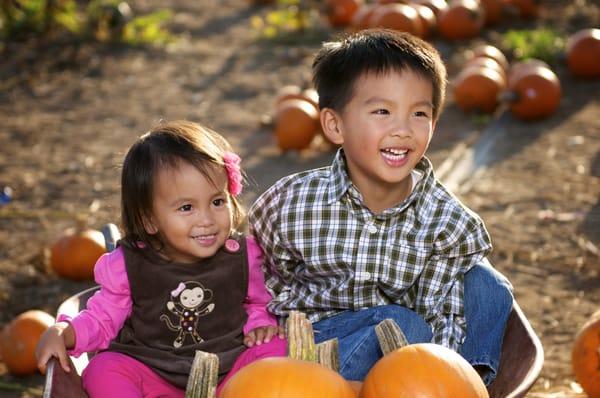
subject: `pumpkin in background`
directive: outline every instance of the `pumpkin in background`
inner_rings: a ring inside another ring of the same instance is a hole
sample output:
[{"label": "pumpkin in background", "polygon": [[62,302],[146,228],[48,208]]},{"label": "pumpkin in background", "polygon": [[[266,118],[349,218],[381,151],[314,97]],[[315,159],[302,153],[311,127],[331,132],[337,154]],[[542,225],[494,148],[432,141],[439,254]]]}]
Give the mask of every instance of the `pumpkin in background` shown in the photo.
[{"label": "pumpkin in background", "polygon": [[362,4],[359,8],[354,14],[352,19],[351,24],[354,30],[355,31],[359,31],[371,27],[371,18],[376,7],[370,4]]},{"label": "pumpkin in background", "polygon": [[592,77],[600,77],[600,29],[584,29],[576,33],[569,37],[566,47],[567,65],[571,73],[576,76],[589,78]]},{"label": "pumpkin in background", "polygon": [[480,2],[485,14],[485,26],[492,26],[498,24],[502,18],[503,11],[504,5],[503,0],[480,0]]},{"label": "pumpkin in background", "polygon": [[509,71],[509,63],[506,57],[501,50],[496,47],[490,45],[484,44],[476,47],[469,51],[467,55],[468,61],[474,58],[478,58],[482,57],[486,58],[490,58],[496,61],[505,71]]},{"label": "pumpkin in background", "polygon": [[273,357],[258,360],[244,367],[229,380],[222,390],[219,398],[278,398],[282,397],[291,398],[356,398],[356,393],[348,382],[336,372],[324,366],[312,362],[282,357]]},{"label": "pumpkin in background", "polygon": [[539,8],[540,0],[506,0],[507,4],[517,10],[517,11],[521,16],[529,18],[530,17],[535,17],[539,12]]},{"label": "pumpkin in background", "polygon": [[283,150],[301,150],[307,148],[317,133],[320,123],[320,118],[318,110],[308,101],[301,99],[288,99],[280,103],[277,108],[275,118],[275,133],[279,148]]},{"label": "pumpkin in background", "polygon": [[498,62],[491,58],[485,57],[476,57],[467,61],[463,69],[475,66],[486,67],[484,68],[492,69],[498,72],[502,77],[506,85],[508,77],[506,71]]},{"label": "pumpkin in background", "polygon": [[437,21],[435,14],[432,9],[424,5],[416,4],[412,4],[412,7],[417,11],[419,18],[421,22],[422,30],[422,37],[427,38],[431,36],[436,29]]},{"label": "pumpkin in background", "polygon": [[571,359],[573,371],[576,379],[589,397],[600,397],[600,311],[596,311],[591,317],[581,328],[575,338]]},{"label": "pumpkin in background", "polygon": [[376,363],[366,376],[361,391],[360,398],[411,398],[415,397],[426,398],[450,397],[473,398],[489,398],[485,385],[473,367],[457,353],[440,345],[429,343],[408,345],[387,354]]},{"label": "pumpkin in background", "polygon": [[481,8],[480,4],[475,0],[455,0],[450,3],[448,8],[440,13],[438,17],[438,31],[446,38],[452,40],[456,40],[472,38],[478,36],[483,26],[485,19],[484,13]]},{"label": "pumpkin in background", "polygon": [[19,315],[10,322],[2,331],[0,335],[0,353],[4,363],[12,374],[17,375],[27,375],[35,373],[37,369],[37,362],[35,356],[35,348],[41,336],[46,329],[54,324],[55,320],[53,316],[41,310],[29,310]]},{"label": "pumpkin in background", "polygon": [[512,65],[509,72],[508,79],[508,85],[510,86],[524,74],[529,73],[528,71],[536,67],[541,67],[545,68],[550,69],[550,66],[545,62],[541,60],[532,58],[526,60],[517,62]]},{"label": "pumpkin in background", "polygon": [[453,93],[456,104],[464,111],[478,110],[486,113],[490,113],[494,111],[498,104],[498,96],[506,86],[506,80],[498,70],[491,69],[484,66],[473,65],[462,70],[453,82]]},{"label": "pumpkin in background", "polygon": [[303,90],[299,87],[294,85],[288,85],[284,86],[278,91],[275,102],[275,109],[277,109],[281,103],[287,100],[294,99],[304,100],[310,103],[319,111],[319,107],[318,100],[319,102],[318,93],[312,88],[310,88]]},{"label": "pumpkin in background", "polygon": [[434,13],[437,20],[437,18],[442,11],[448,8],[448,3],[444,0],[413,0],[413,2],[411,3],[417,4],[424,5],[431,9]]},{"label": "pumpkin in background", "polygon": [[557,76],[548,68],[540,66],[533,66],[528,68],[524,68],[517,76],[511,76],[507,95],[503,94],[510,102],[510,109],[512,113],[521,119],[526,120],[534,120],[547,117],[554,113],[559,106],[561,94],[561,89],[560,82]]},{"label": "pumpkin in background", "polygon": [[407,32],[419,37],[422,37],[424,31],[422,25],[418,12],[411,6],[404,4],[386,4],[377,7],[373,13],[371,20],[372,27],[376,27],[397,30],[395,31]]},{"label": "pumpkin in background", "polygon": [[350,24],[352,20],[353,16],[359,8],[363,1],[361,0],[326,0],[326,11],[327,17],[329,21],[332,26],[346,26]]},{"label": "pumpkin in background", "polygon": [[93,272],[95,264],[99,257],[106,252],[105,240],[103,234],[97,230],[85,228],[81,227],[67,229],[59,239],[51,247],[50,264],[52,268],[59,276],[74,280],[93,280],[94,276]]}]

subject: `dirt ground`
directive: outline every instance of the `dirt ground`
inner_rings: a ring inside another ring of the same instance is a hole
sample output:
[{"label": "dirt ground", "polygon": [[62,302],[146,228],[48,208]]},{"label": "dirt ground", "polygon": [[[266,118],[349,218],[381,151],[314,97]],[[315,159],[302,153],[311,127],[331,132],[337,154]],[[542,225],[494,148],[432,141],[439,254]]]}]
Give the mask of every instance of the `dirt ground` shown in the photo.
[{"label": "dirt ground", "polygon": [[[98,228],[108,222],[119,222],[119,163],[132,140],[161,119],[191,119],[205,124],[224,134],[240,153],[252,184],[243,197],[247,205],[281,175],[330,163],[333,152],[314,148],[302,153],[280,153],[264,118],[271,113],[276,90],[285,84],[309,85],[311,59],[320,42],[313,40],[288,47],[254,40],[249,18],[267,13],[269,8],[251,6],[244,0],[169,1],[175,15],[169,28],[180,36],[177,43],[164,49],[136,49],[88,43],[76,46],[63,42],[34,42],[6,43],[0,62],[0,187],[12,187],[13,201],[0,207],[0,328],[22,311],[37,308],[53,314],[63,299],[90,286],[92,282],[72,282],[53,275],[46,265],[47,248],[78,215],[84,215],[91,227]],[[493,149],[488,166],[476,172],[458,195],[483,217],[496,246],[490,261],[513,282],[516,298],[542,340],[547,358],[541,375],[528,397],[582,397],[570,367],[570,352],[576,331],[600,304],[600,81],[579,81],[569,75],[562,61],[553,66],[562,83],[563,95],[559,112],[545,120],[529,124],[507,117],[504,136]],[[584,27],[600,27],[600,5],[594,0],[546,1],[538,20],[506,19],[495,29],[486,29],[480,39],[457,43],[432,40],[447,62],[451,77],[456,73],[459,60],[470,45],[485,42],[498,44],[499,33],[512,28],[552,26],[567,34]],[[460,112],[450,96],[428,155],[438,167],[457,145],[478,135],[486,128],[477,118]],[[14,377],[0,364],[0,383],[40,388],[43,376]],[[158,0],[135,0],[130,3],[136,12],[150,12],[168,4]],[[37,393],[12,391],[0,387],[1,397],[28,397]]]}]

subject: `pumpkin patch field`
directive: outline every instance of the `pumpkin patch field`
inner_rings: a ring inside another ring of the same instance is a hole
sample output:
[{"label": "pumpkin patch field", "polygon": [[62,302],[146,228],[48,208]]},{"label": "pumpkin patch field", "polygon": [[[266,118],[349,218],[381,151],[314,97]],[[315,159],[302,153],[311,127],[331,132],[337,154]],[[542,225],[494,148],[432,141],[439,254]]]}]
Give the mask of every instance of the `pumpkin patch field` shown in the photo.
[{"label": "pumpkin patch field", "polygon": [[[41,396],[44,377],[29,366],[31,340],[55,317],[58,306],[68,297],[93,285],[90,264],[104,251],[98,233],[104,224],[119,221],[120,162],[132,141],[161,120],[186,119],[202,123],[225,135],[241,157],[249,181],[241,198],[247,206],[281,176],[331,163],[336,148],[325,140],[318,121],[318,102],[310,82],[312,57],[323,41],[377,22],[421,35],[438,49],[448,68],[447,100],[427,154],[437,170],[447,170],[469,155],[469,148],[486,148],[479,163],[456,188],[455,194],[482,217],[494,243],[490,262],[512,282],[516,299],[544,346],[545,360],[543,370],[527,397],[575,397],[598,396],[600,375],[599,337],[600,275],[600,55],[600,3],[596,0],[435,0],[394,1],[274,0],[130,0],[113,9],[112,19],[93,22],[98,31],[74,34],[57,25],[43,34],[0,35],[0,397],[20,398]],[[120,22],[162,11],[165,41],[148,18],[135,25]],[[13,331],[14,319],[30,311],[38,318]],[[115,26],[123,28],[128,41],[115,38]],[[51,2],[82,7],[82,1]],[[6,32],[8,21],[0,19],[0,32]],[[491,137],[490,145],[480,145],[482,137]],[[46,3],[21,0],[4,4]],[[13,17],[23,18],[23,9]]]}]

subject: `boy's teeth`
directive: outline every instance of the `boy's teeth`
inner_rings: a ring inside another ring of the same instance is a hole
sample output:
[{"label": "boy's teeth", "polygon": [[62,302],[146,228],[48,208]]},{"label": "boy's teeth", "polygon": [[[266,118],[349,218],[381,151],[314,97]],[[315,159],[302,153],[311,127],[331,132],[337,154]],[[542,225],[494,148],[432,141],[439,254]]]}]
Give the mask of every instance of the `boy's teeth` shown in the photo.
[{"label": "boy's teeth", "polygon": [[395,149],[383,149],[385,150],[381,150],[386,153],[390,153],[394,155],[402,155],[407,153],[409,151],[406,149],[401,149],[403,150]]}]

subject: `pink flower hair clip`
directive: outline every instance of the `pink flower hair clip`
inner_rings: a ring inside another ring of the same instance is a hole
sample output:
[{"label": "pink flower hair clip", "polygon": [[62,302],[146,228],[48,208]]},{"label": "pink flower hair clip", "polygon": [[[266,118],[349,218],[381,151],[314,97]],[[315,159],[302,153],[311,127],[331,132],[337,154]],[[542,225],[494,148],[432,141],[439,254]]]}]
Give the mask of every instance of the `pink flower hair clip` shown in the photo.
[{"label": "pink flower hair clip", "polygon": [[227,174],[228,178],[228,189],[231,195],[235,196],[239,195],[242,191],[242,176],[240,168],[241,158],[236,154],[232,152],[225,152],[223,159]]}]

